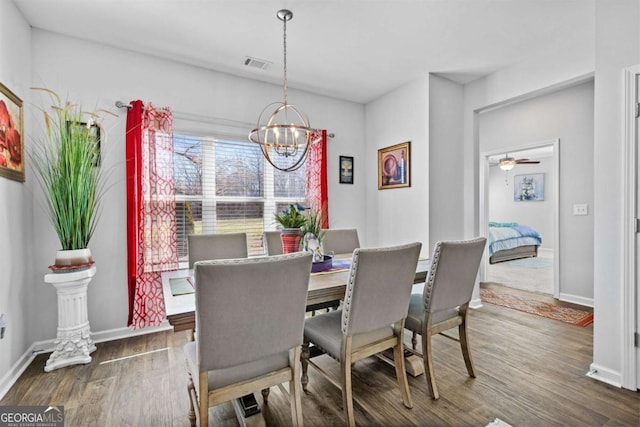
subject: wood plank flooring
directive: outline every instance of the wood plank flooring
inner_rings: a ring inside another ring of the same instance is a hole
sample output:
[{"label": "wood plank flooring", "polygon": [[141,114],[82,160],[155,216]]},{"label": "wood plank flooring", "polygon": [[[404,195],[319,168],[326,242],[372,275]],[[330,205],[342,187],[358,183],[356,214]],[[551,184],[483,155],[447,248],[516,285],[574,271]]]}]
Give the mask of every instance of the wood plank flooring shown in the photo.
[{"label": "wood plank flooring", "polygon": [[[373,357],[355,364],[353,385],[356,424],[364,426],[483,426],[497,418],[515,426],[640,426],[640,393],[609,386],[585,376],[592,359],[592,326],[580,327],[485,303],[482,308],[470,311],[470,337],[477,378],[469,378],[457,343],[443,337],[434,337],[435,370],[441,397],[437,402],[428,398],[424,376],[408,378],[415,408],[406,410],[402,403],[392,367]],[[66,426],[188,426],[188,400],[182,347],[187,339],[186,332],[163,332],[98,344],[91,364],[60,369],[49,373],[42,372],[48,354],[39,355],[1,401],[0,405],[65,405]],[[309,392],[302,397],[305,426],[343,425],[341,392],[310,367]],[[267,425],[291,425],[289,403],[277,388],[273,387],[268,406],[262,405]],[[238,426],[231,403],[210,409],[210,425]],[[339,379],[339,365],[325,355],[316,360]]]}]

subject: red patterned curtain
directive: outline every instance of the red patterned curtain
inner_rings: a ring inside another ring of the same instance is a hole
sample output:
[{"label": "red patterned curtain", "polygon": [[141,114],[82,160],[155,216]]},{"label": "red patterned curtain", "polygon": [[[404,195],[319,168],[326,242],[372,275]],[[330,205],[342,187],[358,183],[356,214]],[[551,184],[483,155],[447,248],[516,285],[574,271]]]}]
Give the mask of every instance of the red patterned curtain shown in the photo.
[{"label": "red patterned curtain", "polygon": [[177,246],[173,154],[172,111],[167,107],[158,110],[151,104],[146,106],[140,101],[133,101],[127,115],[126,143],[128,267],[129,312],[128,325],[138,328],[160,324],[165,319],[165,309],[160,272],[178,268],[178,253]]},{"label": "red patterned curtain", "polygon": [[329,224],[329,217],[327,175],[327,157],[326,152],[327,138],[327,134],[326,130],[319,130],[313,136],[312,143],[310,147],[306,167],[306,199],[309,206],[322,210],[323,214],[321,224],[321,228],[328,228]]}]

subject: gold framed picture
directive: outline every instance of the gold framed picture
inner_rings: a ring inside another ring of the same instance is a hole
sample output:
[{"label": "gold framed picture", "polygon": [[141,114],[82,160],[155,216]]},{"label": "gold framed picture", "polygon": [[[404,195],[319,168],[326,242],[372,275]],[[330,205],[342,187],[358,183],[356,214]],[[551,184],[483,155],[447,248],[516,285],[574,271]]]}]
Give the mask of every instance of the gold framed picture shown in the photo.
[{"label": "gold framed picture", "polygon": [[22,100],[4,85],[0,82],[0,176],[22,182],[24,182],[24,156],[23,105]]},{"label": "gold framed picture", "polygon": [[377,150],[378,152],[378,190],[405,187],[410,187],[410,141]]}]

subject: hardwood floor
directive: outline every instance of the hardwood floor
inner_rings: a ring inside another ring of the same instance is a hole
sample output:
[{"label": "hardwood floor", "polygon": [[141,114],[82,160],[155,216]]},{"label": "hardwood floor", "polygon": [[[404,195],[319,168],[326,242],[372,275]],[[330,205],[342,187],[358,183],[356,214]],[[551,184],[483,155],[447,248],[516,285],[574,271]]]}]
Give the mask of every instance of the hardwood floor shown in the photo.
[{"label": "hardwood floor", "polygon": [[[441,397],[437,402],[428,398],[424,376],[408,377],[415,408],[407,410],[402,404],[392,367],[373,357],[357,363],[352,374],[356,423],[363,426],[483,426],[497,418],[515,426],[592,426],[619,425],[636,426],[640,424],[640,393],[614,388],[585,376],[592,358],[592,326],[580,327],[485,303],[482,308],[470,311],[470,337],[477,378],[469,378],[457,343],[443,337],[434,337],[435,372]],[[39,355],[1,401],[0,405],[65,405],[65,426],[188,426],[188,399],[182,347],[186,341],[186,333],[163,332],[99,344],[91,364],[60,369],[49,373],[42,372],[48,355]],[[303,396],[303,414],[306,426],[344,425],[340,391],[310,367],[309,392]],[[289,403],[277,388],[272,388],[268,406],[262,405],[267,425],[291,425]],[[238,426],[231,403],[226,403],[210,410],[211,425]],[[339,365],[323,355],[317,362],[339,378]]]}]

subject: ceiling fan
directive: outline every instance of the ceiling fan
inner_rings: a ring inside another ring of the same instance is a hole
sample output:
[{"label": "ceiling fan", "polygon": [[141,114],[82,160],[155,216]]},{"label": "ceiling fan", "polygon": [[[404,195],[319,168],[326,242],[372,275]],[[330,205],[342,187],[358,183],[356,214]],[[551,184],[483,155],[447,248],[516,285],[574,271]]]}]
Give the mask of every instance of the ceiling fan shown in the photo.
[{"label": "ceiling fan", "polygon": [[517,159],[510,157],[507,152],[504,157],[499,159],[497,163],[492,164],[492,166],[498,165],[502,170],[507,171],[511,170],[516,164],[539,164],[541,161],[534,160],[530,160],[525,158]]}]

